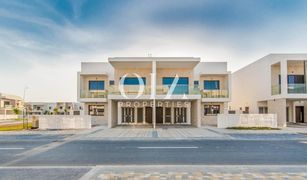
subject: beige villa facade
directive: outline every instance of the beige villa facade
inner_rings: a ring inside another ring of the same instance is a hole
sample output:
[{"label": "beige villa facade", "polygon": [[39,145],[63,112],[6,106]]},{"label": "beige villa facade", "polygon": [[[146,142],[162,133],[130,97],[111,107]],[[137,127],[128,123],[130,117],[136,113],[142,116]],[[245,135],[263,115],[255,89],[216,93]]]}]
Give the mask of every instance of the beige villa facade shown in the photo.
[{"label": "beige villa facade", "polygon": [[300,123],[307,123],[307,99],[306,82],[307,78],[306,74],[307,68],[307,54],[270,54],[237,71],[232,74],[232,101],[230,104],[230,108],[236,111],[253,114],[265,114],[263,113],[277,114],[278,126],[283,127],[287,126],[287,122]]},{"label": "beige villa facade", "polygon": [[81,64],[81,70],[78,74],[78,101],[84,104],[84,115],[92,115],[93,124],[104,124],[111,128],[120,125],[149,125],[154,127],[158,125],[186,125],[198,127],[208,124],[217,124],[217,114],[228,113],[228,104],[230,101],[231,75],[227,68],[227,62],[201,62],[200,58],[188,57],[115,57],[108,59],[108,62],[85,62]]}]

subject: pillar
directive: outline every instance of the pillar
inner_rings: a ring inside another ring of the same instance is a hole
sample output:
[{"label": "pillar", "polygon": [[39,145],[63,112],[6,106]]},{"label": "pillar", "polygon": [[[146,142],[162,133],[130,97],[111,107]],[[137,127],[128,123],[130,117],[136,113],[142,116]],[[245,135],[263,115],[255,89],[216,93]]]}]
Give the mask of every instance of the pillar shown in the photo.
[{"label": "pillar", "polygon": [[156,100],[155,102],[156,94],[156,62],[154,59],[152,62],[152,69],[151,86],[151,97],[153,101],[152,112],[152,116],[153,128],[156,128]]},{"label": "pillar", "polygon": [[281,60],[280,64],[281,80],[281,95],[286,95],[288,92],[288,88],[287,77],[288,73],[287,68],[287,60]]}]

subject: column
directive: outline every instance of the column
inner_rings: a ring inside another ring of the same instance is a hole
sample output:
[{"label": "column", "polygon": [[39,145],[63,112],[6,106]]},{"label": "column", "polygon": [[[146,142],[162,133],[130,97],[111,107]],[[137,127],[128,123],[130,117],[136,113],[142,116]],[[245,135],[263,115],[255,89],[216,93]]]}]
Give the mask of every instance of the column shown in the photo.
[{"label": "column", "polygon": [[224,103],[223,107],[224,105],[223,114],[228,114],[228,103],[226,102],[224,102]]},{"label": "column", "polygon": [[155,102],[156,94],[156,62],[154,59],[152,62],[152,69],[151,86],[151,98],[153,101],[152,112],[152,116],[153,128],[156,128],[156,100]]},{"label": "column", "polygon": [[201,105],[201,101],[199,98],[197,101],[197,127],[201,127],[201,117],[202,119],[201,108],[202,108]]},{"label": "column", "polygon": [[163,104],[162,109],[163,107],[163,124],[165,124],[165,106]]},{"label": "column", "polygon": [[117,102],[117,108],[118,114],[118,118],[117,122],[118,120],[118,125],[121,124],[122,116],[122,109],[120,105],[120,102]]},{"label": "column", "polygon": [[137,107],[134,107],[134,123],[137,124],[138,122],[137,111]]},{"label": "column", "polygon": [[288,93],[288,89],[287,76],[288,75],[287,68],[287,60],[281,60],[280,64],[281,80],[281,95],[286,95]]},{"label": "column", "polygon": [[187,124],[191,124],[191,104],[190,102],[187,108]]},{"label": "column", "polygon": [[174,115],[175,117],[174,112],[174,107],[172,105],[171,110],[171,124],[174,124]]},{"label": "column", "polygon": [[146,122],[146,117],[145,112],[146,114],[146,109],[147,108],[143,107],[143,124],[147,123]]}]

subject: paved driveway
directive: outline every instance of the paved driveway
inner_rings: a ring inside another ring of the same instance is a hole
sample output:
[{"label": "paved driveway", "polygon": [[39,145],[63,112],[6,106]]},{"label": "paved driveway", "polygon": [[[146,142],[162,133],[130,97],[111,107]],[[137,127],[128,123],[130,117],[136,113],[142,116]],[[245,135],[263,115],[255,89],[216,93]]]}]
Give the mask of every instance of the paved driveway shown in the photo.
[{"label": "paved driveway", "polygon": [[108,127],[103,127],[87,135],[82,138],[84,140],[126,140],[133,139],[131,140],[142,139],[150,139],[154,140],[165,139],[229,139],[230,137],[222,133],[215,132],[209,129],[204,128],[182,127],[183,128],[177,127],[160,127],[155,129],[151,128],[147,128],[119,127],[109,129]]}]

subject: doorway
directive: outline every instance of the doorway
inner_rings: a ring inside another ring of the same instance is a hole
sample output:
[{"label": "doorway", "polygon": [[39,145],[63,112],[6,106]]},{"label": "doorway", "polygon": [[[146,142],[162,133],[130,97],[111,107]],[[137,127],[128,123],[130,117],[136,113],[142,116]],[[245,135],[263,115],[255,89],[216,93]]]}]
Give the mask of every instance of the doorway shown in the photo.
[{"label": "doorway", "polygon": [[173,123],[178,124],[183,123],[187,123],[187,118],[186,114],[187,108],[183,107],[179,108],[174,108],[175,120],[175,122]]},{"label": "doorway", "polygon": [[156,123],[159,124],[157,123],[162,124],[163,122],[163,107],[156,107]]},{"label": "doorway", "polygon": [[134,123],[134,108],[130,107],[122,107],[122,123]]},{"label": "doorway", "polygon": [[137,123],[143,123],[143,108],[137,108]]},{"label": "doorway", "polygon": [[151,125],[152,121],[152,107],[146,107],[145,110],[145,121],[146,123],[150,123]]},{"label": "doorway", "polygon": [[304,123],[304,106],[296,106],[295,108],[296,122],[297,123]]},{"label": "doorway", "polygon": [[166,123],[170,124],[171,122],[171,108],[170,107],[166,107],[165,110],[165,123]]}]

